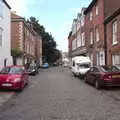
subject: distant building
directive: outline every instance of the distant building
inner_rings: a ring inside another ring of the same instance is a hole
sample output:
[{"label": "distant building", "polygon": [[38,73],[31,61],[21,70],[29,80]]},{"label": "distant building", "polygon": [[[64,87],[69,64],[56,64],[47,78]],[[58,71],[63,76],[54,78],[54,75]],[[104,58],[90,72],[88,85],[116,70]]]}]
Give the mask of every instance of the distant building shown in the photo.
[{"label": "distant building", "polygon": [[11,16],[10,11],[11,8],[10,7],[5,0],[0,0],[0,70],[3,66],[7,65],[11,65],[12,64],[11,49],[11,36],[10,38],[11,34],[11,27],[10,23],[11,24],[10,20]]},{"label": "distant building", "polygon": [[12,49],[14,49],[19,48],[22,52],[23,54],[19,57],[17,59],[17,64],[19,65],[23,65],[27,63],[33,63],[37,62],[42,63],[42,42],[41,38],[33,29],[32,25],[26,22],[24,18],[20,16],[15,14],[16,13],[11,13],[11,29]]},{"label": "distant building", "polygon": [[42,37],[40,36],[36,33],[36,43],[35,47],[36,45],[35,50],[36,62],[41,65],[42,65]]},{"label": "distant building", "polygon": [[70,60],[72,57],[79,56],[87,56],[86,42],[85,39],[85,17],[84,12],[86,9],[87,8],[82,8],[81,12],[79,14],[78,12],[77,18],[73,20],[72,28],[70,33],[68,37],[68,45],[69,45],[68,47]]}]

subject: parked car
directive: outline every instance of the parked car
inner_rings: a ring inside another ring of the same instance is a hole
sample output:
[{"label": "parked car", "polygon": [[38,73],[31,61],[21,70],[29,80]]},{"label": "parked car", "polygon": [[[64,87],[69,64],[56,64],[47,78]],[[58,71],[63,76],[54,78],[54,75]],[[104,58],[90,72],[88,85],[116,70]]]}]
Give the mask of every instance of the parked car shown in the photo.
[{"label": "parked car", "polygon": [[120,86],[120,72],[118,68],[114,66],[98,66],[94,67],[90,67],[92,68],[86,73],[85,78],[85,82],[88,82],[92,84],[97,88],[95,89],[99,89],[107,86]]},{"label": "parked car", "polygon": [[0,88],[4,89],[8,89],[17,90],[21,91],[25,86],[26,85],[28,84],[28,75],[25,68],[22,66],[6,66],[8,67],[4,67],[0,72]]},{"label": "parked car", "polygon": [[42,68],[46,69],[47,67],[48,69],[49,65],[48,63],[44,63],[42,66]]},{"label": "parked car", "polygon": [[27,69],[28,74],[31,75],[35,75],[39,73],[39,69],[38,66],[32,65]]},{"label": "parked car", "polygon": [[84,77],[84,76],[86,73],[90,68],[91,61],[90,61],[89,57],[81,56],[77,56],[73,58],[72,61],[72,73],[76,76],[80,77]]},{"label": "parked car", "polygon": [[59,66],[59,63],[57,62],[55,62],[51,65],[54,66]]},{"label": "parked car", "polygon": [[68,63],[66,62],[64,62],[63,65],[63,67],[68,67]]}]

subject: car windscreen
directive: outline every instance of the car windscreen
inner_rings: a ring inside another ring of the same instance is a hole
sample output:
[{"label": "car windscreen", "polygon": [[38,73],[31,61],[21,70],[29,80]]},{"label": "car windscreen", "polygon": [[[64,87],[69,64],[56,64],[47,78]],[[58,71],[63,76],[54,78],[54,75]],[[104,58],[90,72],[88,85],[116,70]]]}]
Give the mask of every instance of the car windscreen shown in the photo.
[{"label": "car windscreen", "polygon": [[0,73],[3,74],[21,74],[23,72],[23,68],[11,67],[6,67],[2,69]]},{"label": "car windscreen", "polygon": [[101,69],[103,72],[119,72],[120,71],[117,67],[113,66],[102,66]]},{"label": "car windscreen", "polygon": [[81,68],[90,68],[90,64],[76,64]]}]

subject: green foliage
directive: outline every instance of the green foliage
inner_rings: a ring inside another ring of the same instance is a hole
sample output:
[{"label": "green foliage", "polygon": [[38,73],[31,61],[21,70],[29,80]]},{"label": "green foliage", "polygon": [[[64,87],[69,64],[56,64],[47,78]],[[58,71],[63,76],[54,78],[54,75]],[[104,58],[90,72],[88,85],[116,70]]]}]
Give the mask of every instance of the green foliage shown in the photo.
[{"label": "green foliage", "polygon": [[20,57],[23,53],[19,48],[15,48],[11,50],[11,55],[15,58]]},{"label": "green foliage", "polygon": [[44,26],[40,25],[38,20],[34,17],[30,17],[29,20],[26,21],[31,24],[32,24],[34,30],[40,35],[41,35],[42,39],[42,43],[43,49],[42,48],[43,51],[42,52],[46,62],[52,63],[53,62],[57,60],[55,59],[59,59],[56,57],[59,57],[57,53],[60,51],[56,49],[57,44],[56,43],[56,42],[53,37],[50,33],[46,32]]}]

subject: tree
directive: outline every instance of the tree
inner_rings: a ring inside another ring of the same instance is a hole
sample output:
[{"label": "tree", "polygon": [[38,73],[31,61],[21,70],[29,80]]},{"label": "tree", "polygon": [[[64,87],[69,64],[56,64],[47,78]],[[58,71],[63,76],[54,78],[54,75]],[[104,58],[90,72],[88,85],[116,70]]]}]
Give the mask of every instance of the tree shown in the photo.
[{"label": "tree", "polygon": [[26,21],[30,24],[32,24],[33,28],[42,38],[42,43],[43,49],[42,47],[42,52],[45,59],[45,62],[53,63],[56,59],[55,57],[56,55],[56,50],[57,52],[60,51],[56,49],[57,44],[56,43],[56,42],[53,37],[50,33],[46,32],[44,26],[43,26],[39,24],[39,19],[38,21],[35,17],[31,17]]},{"label": "tree", "polygon": [[11,50],[11,54],[13,57],[13,63],[15,66],[17,62],[17,58],[21,56],[23,53],[19,48],[15,48]]}]

